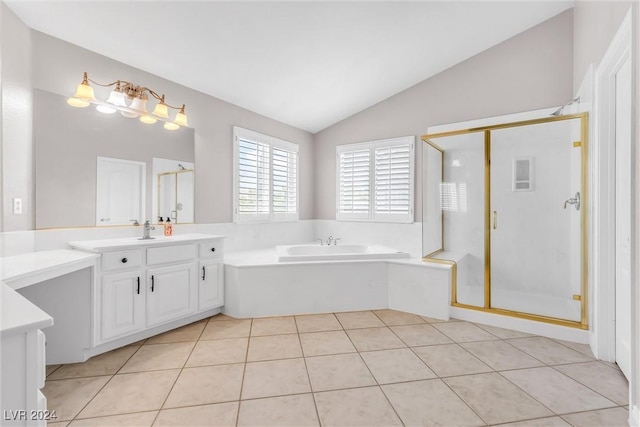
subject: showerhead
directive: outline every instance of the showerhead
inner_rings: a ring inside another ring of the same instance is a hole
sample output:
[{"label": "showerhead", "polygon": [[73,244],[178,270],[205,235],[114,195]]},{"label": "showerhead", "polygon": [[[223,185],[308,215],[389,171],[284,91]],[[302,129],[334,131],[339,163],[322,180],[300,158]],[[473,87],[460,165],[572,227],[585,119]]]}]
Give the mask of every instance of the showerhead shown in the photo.
[{"label": "showerhead", "polygon": [[575,103],[579,103],[580,102],[580,98],[579,96],[575,98],[568,103],[564,105],[557,108],[551,115],[555,116],[559,116],[563,114],[564,110],[564,108],[571,105]]},{"label": "showerhead", "polygon": [[564,106],[562,106],[558,108],[553,112],[550,114],[554,116],[558,116],[562,115],[563,109],[564,111]]}]

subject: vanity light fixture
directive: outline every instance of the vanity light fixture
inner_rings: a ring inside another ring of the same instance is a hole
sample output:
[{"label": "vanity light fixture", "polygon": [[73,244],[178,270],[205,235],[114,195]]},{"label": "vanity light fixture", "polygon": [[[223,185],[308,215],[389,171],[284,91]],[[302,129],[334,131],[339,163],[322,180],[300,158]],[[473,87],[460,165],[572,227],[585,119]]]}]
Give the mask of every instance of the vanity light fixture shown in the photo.
[{"label": "vanity light fixture", "polygon": [[[67,103],[74,107],[83,108],[92,104],[96,105],[97,110],[103,113],[111,114],[119,111],[124,117],[131,118],[139,117],[140,122],[147,124],[153,124],[160,120],[165,122],[164,129],[173,130],[188,126],[184,103],[181,107],[171,106],[165,102],[165,96],[161,95],[147,87],[139,86],[127,81],[121,80],[106,84],[100,84],[88,78],[88,73],[84,72],[82,82],[78,85],[74,97],[68,98]],[[106,101],[96,100],[94,91],[89,82],[102,87],[114,87]],[[159,101],[151,114],[147,112],[146,105],[149,95]],[[179,110],[172,121],[169,116],[169,109]]]}]

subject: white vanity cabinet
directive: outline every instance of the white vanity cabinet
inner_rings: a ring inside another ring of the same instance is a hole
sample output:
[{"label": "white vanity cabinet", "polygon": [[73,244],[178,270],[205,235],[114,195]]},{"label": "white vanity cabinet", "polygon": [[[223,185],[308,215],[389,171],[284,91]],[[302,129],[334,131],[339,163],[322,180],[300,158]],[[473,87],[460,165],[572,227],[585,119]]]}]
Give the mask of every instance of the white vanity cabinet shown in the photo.
[{"label": "white vanity cabinet", "polygon": [[192,314],[197,311],[197,283],[195,263],[153,268],[147,271],[147,326],[154,326]]},{"label": "white vanity cabinet", "polygon": [[199,288],[198,310],[204,310],[217,307],[224,305],[224,290],[223,283],[224,271],[222,262],[217,260],[200,261],[199,278],[198,276]]},{"label": "white vanity cabinet", "polygon": [[199,291],[198,310],[204,310],[217,307],[224,305],[224,277],[223,254],[223,244],[221,239],[217,241],[212,241],[199,244],[199,256],[201,260],[199,264],[198,278],[199,286]]},{"label": "white vanity cabinet", "polygon": [[187,234],[168,237],[158,237],[149,240],[127,239],[118,239],[98,241],[69,242],[74,248],[101,253],[101,259],[95,280],[94,319],[94,346],[105,348],[143,338],[219,312],[218,308],[224,305],[223,258],[223,237],[200,234]]},{"label": "white vanity cabinet", "polygon": [[143,330],[145,326],[145,300],[141,272],[137,270],[123,273],[104,274],[98,287],[100,290],[99,294],[101,317],[99,324],[101,342]]},{"label": "white vanity cabinet", "polygon": [[53,326],[53,319],[47,314],[3,283],[0,283],[0,358],[2,362],[0,369],[0,376],[2,383],[0,389],[0,408],[2,412],[2,418],[0,424],[4,426],[45,426],[47,419],[53,419],[48,416],[46,400],[40,389],[44,387],[45,379],[45,336],[41,329]]}]

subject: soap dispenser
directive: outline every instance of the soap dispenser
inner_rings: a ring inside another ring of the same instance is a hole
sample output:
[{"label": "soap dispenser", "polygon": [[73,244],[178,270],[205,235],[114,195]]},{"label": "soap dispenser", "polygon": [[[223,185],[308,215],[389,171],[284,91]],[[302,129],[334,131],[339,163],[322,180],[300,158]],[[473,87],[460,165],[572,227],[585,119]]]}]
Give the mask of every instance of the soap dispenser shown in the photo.
[{"label": "soap dispenser", "polygon": [[164,224],[164,235],[167,236],[172,236],[173,230],[172,224],[169,216],[167,218]]}]

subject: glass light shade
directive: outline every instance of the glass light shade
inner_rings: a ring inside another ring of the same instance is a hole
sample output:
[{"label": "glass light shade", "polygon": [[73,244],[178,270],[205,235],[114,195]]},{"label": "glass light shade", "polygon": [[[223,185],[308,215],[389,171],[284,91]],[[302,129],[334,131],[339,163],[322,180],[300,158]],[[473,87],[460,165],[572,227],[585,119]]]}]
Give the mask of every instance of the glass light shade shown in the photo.
[{"label": "glass light shade", "polygon": [[160,117],[164,118],[168,118],[169,117],[168,112],[168,108],[165,103],[159,102],[156,106],[153,112],[154,115]]},{"label": "glass light shade", "polygon": [[138,97],[137,97],[133,99],[129,108],[139,113],[139,115],[147,115],[146,106],[146,100]]},{"label": "glass light shade", "polygon": [[149,115],[142,115],[139,120],[143,123],[146,124],[153,124],[157,122],[157,119]]},{"label": "glass light shade", "polygon": [[97,105],[96,108],[99,112],[107,114],[111,114],[116,112],[116,109],[109,106],[100,104],[101,105]]},{"label": "glass light shade", "polygon": [[119,91],[115,90],[112,90],[106,102],[116,106],[120,106],[124,107],[126,106],[125,97],[123,93]]},{"label": "glass light shade", "polygon": [[182,112],[182,109],[181,112],[178,112],[173,122],[174,123],[177,125],[182,126],[188,126],[186,114]]},{"label": "glass light shade", "polygon": [[83,108],[89,106],[90,104],[89,102],[73,97],[67,99],[67,101],[68,105],[79,108]]},{"label": "glass light shade", "polygon": [[93,88],[89,85],[85,83],[80,83],[77,87],[74,97],[79,99],[88,101],[95,100],[95,96]]},{"label": "glass light shade", "polygon": [[172,122],[167,122],[164,124],[164,128],[168,130],[175,130],[179,129],[180,126]]}]

